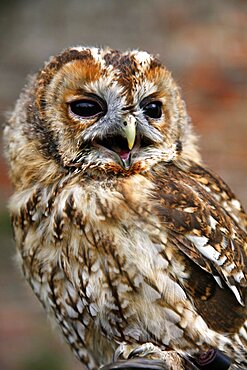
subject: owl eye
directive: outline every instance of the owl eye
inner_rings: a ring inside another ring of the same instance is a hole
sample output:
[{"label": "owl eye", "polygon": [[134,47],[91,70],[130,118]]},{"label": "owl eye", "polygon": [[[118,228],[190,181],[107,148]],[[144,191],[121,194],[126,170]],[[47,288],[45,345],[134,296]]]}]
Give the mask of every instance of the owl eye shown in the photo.
[{"label": "owl eye", "polygon": [[158,119],[159,118],[162,116],[162,103],[159,101],[154,101],[147,104],[143,107],[143,110],[144,114],[150,118]]},{"label": "owl eye", "polygon": [[74,101],[70,103],[70,108],[71,112],[80,117],[85,118],[89,118],[94,117],[98,115],[102,115],[106,113],[106,108],[98,102],[94,100],[87,99],[83,99],[83,100]]}]

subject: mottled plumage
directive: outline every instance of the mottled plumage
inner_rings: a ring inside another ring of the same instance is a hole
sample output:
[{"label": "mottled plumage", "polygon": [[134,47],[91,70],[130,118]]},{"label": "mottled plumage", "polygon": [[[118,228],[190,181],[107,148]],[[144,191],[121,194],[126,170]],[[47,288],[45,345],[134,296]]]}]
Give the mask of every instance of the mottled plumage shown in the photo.
[{"label": "mottled plumage", "polygon": [[5,148],[10,167],[10,176],[16,191],[9,202],[20,264],[26,278],[50,315],[55,318],[76,355],[90,370],[111,362],[113,357],[126,359],[133,353],[139,356],[167,360],[167,351],[174,350],[183,358],[194,357],[212,348],[217,348],[230,357],[235,369],[247,368],[246,275],[246,216],[239,202],[225,183],[201,164],[189,118],[178,87],[165,67],[154,57],[145,52],[133,51],[122,53],[108,49],[74,47],[49,60],[38,74],[30,78],[5,129]]}]

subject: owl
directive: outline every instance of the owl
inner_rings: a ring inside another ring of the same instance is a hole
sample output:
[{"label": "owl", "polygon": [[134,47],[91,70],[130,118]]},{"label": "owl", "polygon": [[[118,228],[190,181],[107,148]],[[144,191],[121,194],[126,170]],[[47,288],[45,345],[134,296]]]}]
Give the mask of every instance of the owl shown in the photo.
[{"label": "owl", "polygon": [[198,368],[225,369],[247,369],[247,311],[246,284],[247,241],[246,232],[247,218],[241,205],[227,185],[216,175],[202,165],[191,123],[179,88],[166,68],[156,57],[138,50],[121,52],[107,48],[85,47],[71,47],[51,58],[38,73],[29,79],[4,130],[5,149],[11,179],[15,190],[9,205],[17,248],[17,260],[28,282],[50,316],[54,318],[74,353],[88,369],[92,370],[117,360],[166,361],[171,354],[177,355],[182,361],[187,359]]}]

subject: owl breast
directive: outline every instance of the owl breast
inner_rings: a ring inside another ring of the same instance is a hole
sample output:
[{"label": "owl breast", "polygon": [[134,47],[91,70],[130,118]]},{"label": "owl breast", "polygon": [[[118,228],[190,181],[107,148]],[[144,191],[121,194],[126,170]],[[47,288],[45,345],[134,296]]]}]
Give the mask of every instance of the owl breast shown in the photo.
[{"label": "owl breast", "polygon": [[[181,318],[179,312],[185,309],[186,295],[178,283],[179,279],[183,280],[186,276],[182,257],[173,253],[167,242],[167,233],[149,207],[149,199],[153,186],[149,179],[139,175],[120,181],[114,180],[109,187],[109,179],[100,182],[76,180],[64,181],[49,189],[40,189],[36,186],[28,191],[17,193],[12,200],[12,206],[17,209],[13,214],[16,236],[25,273],[35,292],[49,311],[53,311],[71,345],[80,339],[81,343],[89,342],[90,328],[101,333],[110,340],[144,343],[154,337],[159,345],[169,345],[183,336],[183,329],[180,324]],[[193,309],[187,301],[186,309]],[[75,349],[76,354],[80,356],[80,349]],[[148,216],[149,226],[145,225]]]}]

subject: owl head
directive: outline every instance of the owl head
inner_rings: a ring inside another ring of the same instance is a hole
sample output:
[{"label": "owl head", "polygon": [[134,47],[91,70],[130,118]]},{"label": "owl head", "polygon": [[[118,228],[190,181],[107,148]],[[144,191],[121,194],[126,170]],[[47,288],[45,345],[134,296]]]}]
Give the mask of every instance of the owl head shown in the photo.
[{"label": "owl head", "polygon": [[127,176],[131,174],[147,170],[157,162],[184,162],[188,159],[200,160],[195,144],[188,115],[178,88],[170,73],[157,58],[143,51],[135,51],[120,52],[115,50],[90,47],[73,47],[50,59],[39,73],[32,77],[21,95],[6,131],[7,142],[9,146],[10,160],[15,161],[15,170],[19,166],[19,182],[27,172],[32,182],[38,175],[47,179],[68,171],[103,172]]}]

